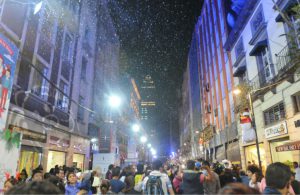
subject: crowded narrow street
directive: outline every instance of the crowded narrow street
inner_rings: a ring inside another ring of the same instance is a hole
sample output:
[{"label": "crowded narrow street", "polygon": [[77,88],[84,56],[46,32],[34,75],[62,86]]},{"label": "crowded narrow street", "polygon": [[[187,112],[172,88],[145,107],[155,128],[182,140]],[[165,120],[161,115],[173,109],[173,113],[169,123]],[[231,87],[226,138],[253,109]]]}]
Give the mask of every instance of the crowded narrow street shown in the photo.
[{"label": "crowded narrow street", "polygon": [[60,194],[71,195],[94,194],[206,194],[271,194],[300,195],[300,0],[100,0],[0,0],[0,194]]}]

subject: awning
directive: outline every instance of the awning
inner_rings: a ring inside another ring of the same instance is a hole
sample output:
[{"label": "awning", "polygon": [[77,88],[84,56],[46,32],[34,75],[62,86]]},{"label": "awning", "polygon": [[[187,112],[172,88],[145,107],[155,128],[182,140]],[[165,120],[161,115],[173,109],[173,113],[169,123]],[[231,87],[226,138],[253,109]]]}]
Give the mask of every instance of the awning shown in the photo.
[{"label": "awning", "polygon": [[[288,15],[292,15],[296,13],[294,12],[293,12],[291,8],[298,3],[297,2],[296,0],[290,0],[286,3],[285,7],[284,5],[281,11],[286,14]],[[278,15],[275,19],[276,22],[284,22],[283,18],[282,18],[281,14],[278,14]]]},{"label": "awning", "polygon": [[263,40],[261,41],[260,41],[257,43],[255,45],[251,51],[250,51],[249,55],[252,56],[256,56],[258,52],[262,51],[262,48],[263,50],[266,46],[267,48],[268,42],[267,40]]},{"label": "awning", "polygon": [[238,69],[237,67],[233,74],[234,77],[238,77],[242,75],[246,70],[246,64],[241,64],[243,65],[238,66]]},{"label": "awning", "polygon": [[297,142],[292,142],[284,144],[285,145],[278,146],[274,149],[276,149],[276,152],[282,152],[289,151],[300,150],[300,141],[295,141]]}]

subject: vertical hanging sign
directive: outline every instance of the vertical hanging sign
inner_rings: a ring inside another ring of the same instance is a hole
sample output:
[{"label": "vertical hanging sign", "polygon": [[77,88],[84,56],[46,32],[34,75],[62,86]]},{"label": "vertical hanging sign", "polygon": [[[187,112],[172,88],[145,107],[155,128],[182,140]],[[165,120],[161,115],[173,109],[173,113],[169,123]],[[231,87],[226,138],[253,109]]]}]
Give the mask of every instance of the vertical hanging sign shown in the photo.
[{"label": "vertical hanging sign", "polygon": [[16,132],[11,129],[7,129],[6,127],[8,111],[12,89],[16,64],[18,59],[18,55],[19,51],[15,44],[8,40],[4,35],[0,33],[0,154],[2,158],[0,160],[0,190],[3,186],[4,182],[8,176],[14,176],[16,172],[19,155],[20,143],[21,137],[20,133]]}]

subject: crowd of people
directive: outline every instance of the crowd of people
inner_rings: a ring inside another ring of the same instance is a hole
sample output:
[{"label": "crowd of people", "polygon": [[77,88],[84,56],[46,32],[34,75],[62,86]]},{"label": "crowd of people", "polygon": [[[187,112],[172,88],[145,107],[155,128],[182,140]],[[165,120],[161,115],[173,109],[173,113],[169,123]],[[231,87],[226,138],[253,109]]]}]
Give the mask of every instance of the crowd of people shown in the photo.
[{"label": "crowd of people", "polygon": [[100,169],[82,172],[77,169],[64,166],[56,166],[48,172],[44,173],[42,165],[33,170],[30,177],[24,168],[16,177],[8,177],[4,184],[4,194],[64,194],[69,195],[92,194],[193,194],[277,194],[288,195],[300,194],[300,169],[297,162],[294,162],[293,172],[290,167],[280,162],[276,162],[269,165],[264,174],[256,164],[249,164],[246,170],[242,170],[238,167],[230,164],[228,161],[211,163],[200,158],[198,161],[188,160],[183,167],[182,165],[173,165],[156,160],[150,165],[145,165],[141,162],[135,166],[131,165],[123,168],[109,164],[108,171],[103,175]]}]

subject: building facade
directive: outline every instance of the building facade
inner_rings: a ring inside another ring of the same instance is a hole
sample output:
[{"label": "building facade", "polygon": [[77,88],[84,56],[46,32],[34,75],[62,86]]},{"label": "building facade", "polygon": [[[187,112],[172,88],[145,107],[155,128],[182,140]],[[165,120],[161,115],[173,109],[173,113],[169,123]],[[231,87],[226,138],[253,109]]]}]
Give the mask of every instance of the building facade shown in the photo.
[{"label": "building facade", "polygon": [[46,171],[57,165],[75,166],[81,169],[88,168],[90,156],[90,139],[88,132],[89,117],[95,112],[92,107],[93,97],[93,74],[95,66],[97,31],[97,19],[94,15],[97,11],[98,4],[92,1],[85,0],[77,1],[43,1],[41,9],[37,11],[34,4],[20,3],[16,1],[5,0],[0,3],[1,12],[0,23],[1,32],[16,44],[20,51],[19,57],[16,69],[8,116],[7,126],[10,130],[22,133],[21,147],[18,170],[25,168],[30,175],[32,170],[41,164]]},{"label": "building facade", "polygon": [[[293,13],[289,10],[295,5],[297,5],[296,1],[289,1],[279,0],[274,3],[270,0],[264,1],[255,1],[247,2],[244,9],[249,11],[237,20],[236,25],[233,29],[234,33],[230,34],[225,45],[230,53],[230,57],[233,64],[233,74],[235,77],[235,84],[237,87],[241,84],[246,83],[251,86],[251,95],[253,103],[253,110],[259,145],[260,156],[263,170],[265,170],[267,165],[273,162],[282,162],[292,166],[293,161],[299,162],[299,128],[299,93],[300,89],[299,80],[299,68],[297,59],[299,59],[297,54],[298,50],[298,29],[293,27],[299,24],[294,19]],[[254,140],[247,142],[240,141],[241,156],[243,167],[247,166],[248,161],[258,163],[258,158],[257,151]],[[288,25],[279,12],[278,9],[287,16],[292,25]],[[240,136],[244,136],[240,130]],[[236,97],[237,99],[246,97]]]},{"label": "building facade", "polygon": [[195,147],[195,151],[200,150],[194,154],[196,158],[202,157],[211,160],[219,160],[228,159],[239,164],[240,160],[238,137],[237,128],[234,113],[234,103],[231,91],[233,86],[231,65],[227,53],[223,47],[228,33],[225,15],[226,10],[223,1],[219,0],[206,0],[203,4],[202,9],[195,28],[191,44],[189,59],[189,65],[190,73],[194,74],[189,76],[190,84],[195,89],[191,90],[191,100],[190,104],[191,108],[192,127],[191,131],[197,139],[193,142],[199,146]]}]

